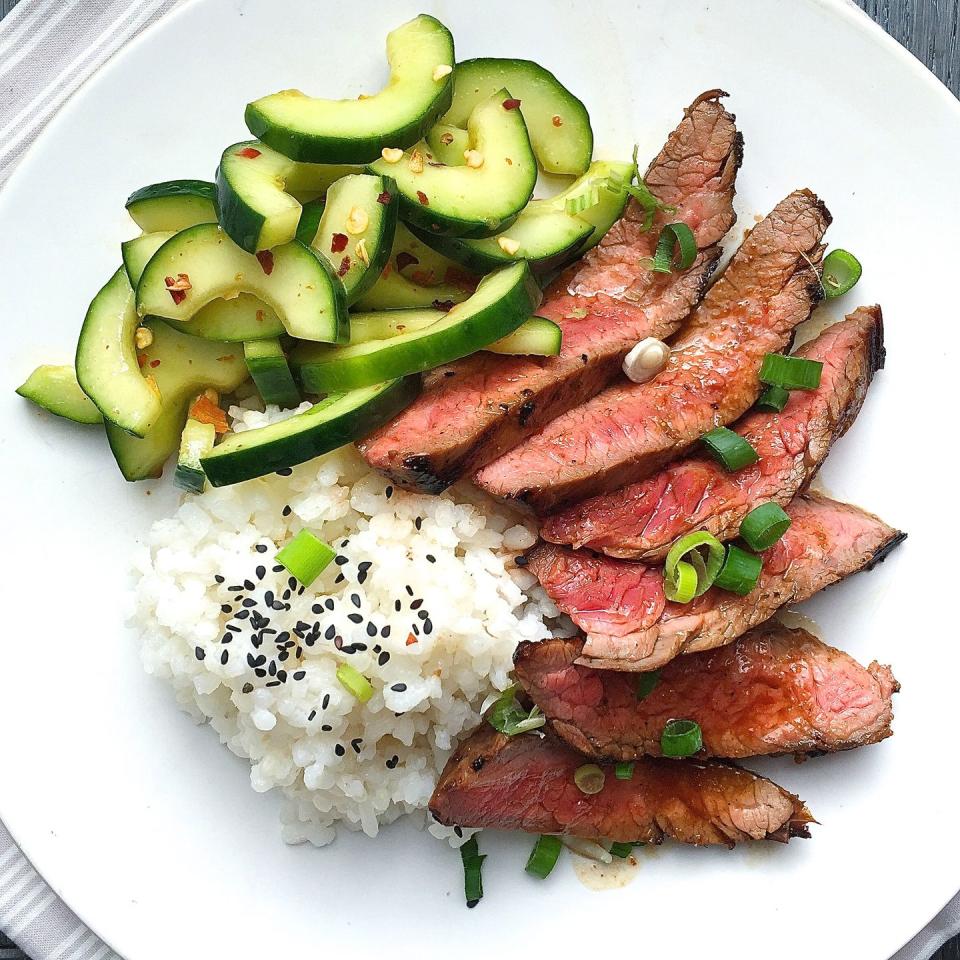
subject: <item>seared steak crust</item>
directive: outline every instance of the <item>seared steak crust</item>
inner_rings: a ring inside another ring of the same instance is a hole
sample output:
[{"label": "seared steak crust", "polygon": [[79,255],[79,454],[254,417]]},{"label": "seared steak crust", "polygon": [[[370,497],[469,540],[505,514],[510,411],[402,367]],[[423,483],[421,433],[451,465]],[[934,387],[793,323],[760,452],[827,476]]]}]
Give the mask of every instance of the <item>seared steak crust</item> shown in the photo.
[{"label": "seared steak crust", "polygon": [[674,343],[666,368],[653,380],[639,385],[622,378],[591,400],[567,412],[477,474],[476,483],[494,495],[527,501],[540,513],[645,478],[690,447],[711,428],[737,420],[755,401],[760,392],[759,371],[765,353],[783,350],[822,295],[817,267],[822,257],[821,239],[832,218],[823,203],[809,190],[798,190],[786,197],[751,232]]},{"label": "seared steak crust", "polygon": [[588,797],[575,786],[574,773],[585,759],[552,735],[543,738],[529,734],[507,738],[485,723],[460,746],[445,768],[429,804],[431,813],[440,823],[470,827],[521,830],[534,833],[561,833],[581,837],[629,842],[660,843],[664,836],[689,844],[734,846],[738,841],[770,839],[787,841],[791,836],[807,836],[812,816],[801,801],[772,782],[740,768],[717,762],[683,761],[643,758],[636,763],[632,780],[617,780],[609,766],[602,791]]},{"label": "seared steak crust", "polygon": [[761,456],[758,463],[730,474],[712,458],[697,456],[675,462],[649,478],[611,493],[588,499],[544,520],[540,535],[548,541],[593,549],[611,556],[654,562],[663,558],[675,540],[693,530],[706,530],[724,541],[736,537],[742,520],[753,507],[768,500],[785,505],[814,478],[834,442],[845,433],[859,412],[874,374],[884,363],[882,314],[879,307],[862,307],[796,351],[796,355],[824,363],[820,387],[814,391],[794,391],[783,413],[755,411],[739,422],[735,431],[749,441]]},{"label": "seared steak crust", "polygon": [[[434,493],[489,462],[558,415],[598,393],[618,372],[625,353],[640,339],[647,336],[666,337],[673,333],[701,296],[721,254],[717,244],[736,219],[732,207],[736,174],[742,155],[742,141],[733,120],[719,102],[722,90],[703,93],[689,108],[646,174],[647,186],[660,201],[676,208],[675,212],[657,214],[654,229],[642,230],[645,214],[633,199],[622,217],[597,246],[552,283],[538,312],[563,327],[563,346],[559,357],[503,357],[480,353],[439,369],[426,378],[424,392],[408,409],[361,443],[360,448],[368,463],[400,485]],[[694,231],[700,251],[693,265],[682,274],[658,274],[640,266],[641,260],[654,254],[659,225],[681,218]]]},{"label": "seared steak crust", "polygon": [[644,755],[660,756],[660,738],[667,721],[679,717],[697,721],[703,734],[703,756],[735,758],[772,754],[839,751],[877,742],[891,735],[892,696],[900,688],[889,667],[873,663],[867,668],[803,630],[790,629],[773,619],[726,646],[672,660],[661,669],[657,686],[646,696],[638,700],[636,678],[628,673],[597,670],[577,664],[584,643],[580,638],[522,643],[515,654],[516,677],[532,700],[545,713],[556,733],[575,749],[598,758],[625,761]]}]

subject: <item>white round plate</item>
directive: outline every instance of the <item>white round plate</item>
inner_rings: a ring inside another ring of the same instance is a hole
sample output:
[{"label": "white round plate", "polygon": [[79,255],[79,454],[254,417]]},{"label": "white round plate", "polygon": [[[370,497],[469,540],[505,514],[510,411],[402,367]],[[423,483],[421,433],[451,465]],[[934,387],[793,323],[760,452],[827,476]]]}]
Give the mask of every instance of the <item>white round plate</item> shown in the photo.
[{"label": "white round plate", "polygon": [[[921,928],[960,886],[960,832],[953,829],[960,778],[952,747],[960,660],[955,622],[942,609],[951,592],[956,520],[949,485],[958,337],[954,317],[960,106],[934,78],[855,9],[836,0],[664,0],[609,2],[369,0],[364,4],[276,0],[194,0],[137,40],[94,78],[51,125],[0,195],[2,490],[7,552],[0,652],[0,815],[31,860],[69,905],[128,960],[320,956],[342,947],[357,957],[498,956],[518,948],[582,957],[625,938],[646,955],[727,958],[842,956],[847,960],[883,960]],[[857,423],[824,468],[824,486],[909,531],[910,539],[885,564],[821,595],[808,609],[830,640],[863,660],[891,662],[902,685],[892,741],[797,766],[789,760],[751,764],[806,798],[819,822],[811,840],[702,851],[668,844],[643,860],[634,882],[621,889],[591,893],[579,883],[568,860],[544,883],[523,874],[529,838],[484,835],[486,897],[474,911],[464,908],[459,857],[444,844],[401,824],[373,839],[345,834],[329,848],[287,847],[278,838],[277,801],[249,789],[246,765],[178,711],[167,688],[143,674],[134,637],[122,623],[128,561],[138,536],[176,501],[170,481],[129,486],[119,478],[101,434],[45,416],[11,393],[35,363],[69,361],[86,303],[119,262],[119,242],[134,234],[122,206],[130,190],[158,179],[211,176],[223,145],[244,137],[243,104],[261,94],[296,85],[323,95],[355,95],[384,81],[383,36],[424,7],[454,31],[459,56],[527,56],[553,69],[590,106],[599,156],[652,155],[696,93],[716,86],[727,90],[747,146],[738,188],[739,222],[728,243],[792,188],[810,185],[836,216],[828,239],[857,253],[866,269],[856,293],[820,308],[833,317],[861,302],[882,302],[887,322],[888,360]]]}]

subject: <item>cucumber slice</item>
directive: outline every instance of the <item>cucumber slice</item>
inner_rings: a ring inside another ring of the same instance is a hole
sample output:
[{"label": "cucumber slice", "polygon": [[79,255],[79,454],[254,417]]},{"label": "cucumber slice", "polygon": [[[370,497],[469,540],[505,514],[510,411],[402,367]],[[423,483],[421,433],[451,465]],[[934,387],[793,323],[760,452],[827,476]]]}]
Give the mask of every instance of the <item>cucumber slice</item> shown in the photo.
[{"label": "cucumber slice", "polygon": [[562,348],[562,329],[554,322],[546,318],[535,316],[527,320],[511,334],[488,345],[485,349],[490,352],[509,355],[557,356]]},{"label": "cucumber slice", "polygon": [[464,152],[470,147],[470,138],[467,130],[447,124],[435,124],[426,136],[426,143],[435,160],[449,166],[460,166],[465,164]]},{"label": "cucumber slice", "polygon": [[355,313],[351,315],[351,344],[359,344],[374,340],[383,340],[421,330],[434,324],[446,316],[446,312],[432,307],[422,309],[400,309]]},{"label": "cucumber slice", "polygon": [[561,84],[551,72],[530,60],[479,58],[458,63],[454,73],[454,93],[450,109],[441,119],[441,123],[463,128],[475,106],[505,86],[521,103],[521,109],[539,166],[548,173],[580,175],[588,168],[592,157],[593,135],[588,113],[583,103]]},{"label": "cucumber slice", "polygon": [[285,90],[250,103],[244,112],[247,125],[253,135],[294,160],[328,163],[365,163],[374,160],[385,147],[404,148],[419,140],[450,105],[452,92],[451,74],[437,69],[455,64],[453,37],[444,25],[431,16],[420,15],[388,34],[386,44],[391,80],[378,94],[363,99],[333,101],[309,97],[298,90]]},{"label": "cucumber slice", "polygon": [[154,336],[153,342],[143,351],[146,361],[144,369],[149,369],[155,378],[162,401],[160,414],[142,439],[131,436],[110,422],[105,423],[108,441],[123,475],[129,481],[159,477],[166,461],[178,448],[190,405],[196,395],[209,386],[223,393],[234,390],[249,377],[240,349],[234,344],[204,340],[178,333],[160,322],[153,321],[148,324]]},{"label": "cucumber slice", "polygon": [[131,217],[144,232],[171,231],[175,232],[200,223],[216,222],[216,190],[213,183],[197,180],[175,180],[148,185],[131,194],[126,203],[126,208]]},{"label": "cucumber slice", "polygon": [[54,414],[77,423],[90,424],[103,423],[103,418],[99,410],[80,388],[74,368],[69,366],[42,365],[35,369],[21,386],[17,388],[16,393]]},{"label": "cucumber slice", "polygon": [[141,316],[156,316],[189,323],[202,307],[218,298],[230,298],[240,293],[251,293],[276,311],[288,333],[302,339],[340,342],[348,338],[348,319],[343,288],[326,261],[302,243],[294,241],[255,256],[237,247],[216,224],[204,224],[179,232],[160,247],[144,269],[137,287],[137,310]]},{"label": "cucumber slice", "polygon": [[252,341],[244,344],[244,356],[249,371],[265,404],[274,404],[284,407],[296,407],[301,401],[301,397],[278,339],[266,340]]},{"label": "cucumber slice", "polygon": [[156,389],[155,380],[149,380],[141,373],[135,343],[135,333],[140,321],[134,305],[134,294],[124,269],[120,268],[94,298],[87,311],[79,337],[75,361],[77,380],[82,390],[100,410],[105,419],[115,424],[118,429],[143,437],[161,413],[161,399]]},{"label": "cucumber slice", "polygon": [[316,199],[303,204],[301,214],[295,238],[309,247],[316,236],[325,207],[325,199]]},{"label": "cucumber slice", "polygon": [[414,236],[402,222],[398,222],[389,261],[374,286],[355,303],[355,307],[365,311],[382,311],[395,309],[426,308],[436,303],[455,304],[467,299],[475,289],[478,279],[466,273],[461,266],[431,249]]},{"label": "cucumber slice", "polygon": [[206,482],[206,476],[201,465],[201,457],[207,455],[213,448],[216,436],[214,425],[191,419],[187,419],[181,437],[177,464],[174,476],[174,484],[184,490],[198,494],[203,492]]},{"label": "cucumber slice", "polygon": [[363,174],[343,177],[328,190],[325,209],[311,246],[327,260],[343,283],[348,304],[353,303],[373,286],[388,261],[395,234],[399,205],[395,183],[387,177]]},{"label": "cucumber slice", "polygon": [[[596,245],[608,231],[622,216],[629,197],[624,187],[630,183],[635,171],[635,166],[632,162],[612,161],[595,161],[584,175],[567,188],[547,201],[556,209],[579,208],[575,215],[593,226],[595,230],[581,249],[580,254]],[[587,206],[581,207],[582,201],[576,200],[588,192]]]},{"label": "cucumber slice", "polygon": [[272,425],[228,436],[200,461],[212,485],[221,486],[257,477],[307,461],[365,436],[394,416],[415,399],[420,389],[419,378],[411,377],[378,384],[348,393],[329,396],[304,412]]},{"label": "cucumber slice", "polygon": [[532,196],[538,171],[520,110],[504,107],[513,102],[509,91],[502,89],[476,105],[467,123],[471,149],[482,158],[482,166],[432,166],[428,161],[429,149],[423,140],[408,151],[397,163],[390,163],[382,158],[369,166],[372,172],[395,177],[401,196],[401,215],[410,223],[436,235],[476,237],[491,236],[511,225]]},{"label": "cucumber slice", "polygon": [[514,331],[534,312],[541,299],[541,293],[526,263],[521,261],[484,278],[473,295],[466,301],[455,306],[434,323],[386,338],[336,347],[324,347],[302,344],[291,353],[291,361],[298,369],[304,388],[310,392],[331,393],[360,388],[383,380],[423,371],[471,354]]},{"label": "cucumber slice", "polygon": [[216,176],[216,185],[220,225],[237,245],[250,253],[273,248],[296,238],[302,205],[291,193],[296,191],[322,195],[337,180],[349,173],[360,172],[358,168],[350,166],[298,163],[257,140],[233,144],[223,152]]}]

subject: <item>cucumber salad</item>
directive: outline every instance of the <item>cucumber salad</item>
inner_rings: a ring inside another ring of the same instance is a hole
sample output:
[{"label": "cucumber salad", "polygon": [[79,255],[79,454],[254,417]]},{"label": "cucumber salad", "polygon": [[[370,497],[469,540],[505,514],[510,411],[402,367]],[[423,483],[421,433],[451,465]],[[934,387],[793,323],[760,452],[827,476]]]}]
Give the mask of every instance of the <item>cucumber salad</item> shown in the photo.
[{"label": "cucumber salad", "polygon": [[[194,493],[283,470],[366,436],[415,400],[424,372],[481,350],[548,357],[561,352],[561,329],[536,313],[544,286],[603,237],[622,213],[628,197],[649,198],[633,161],[596,160],[587,108],[550,72],[532,61],[485,58],[456,62],[452,33],[439,20],[423,14],[391,31],[386,40],[390,80],[380,93],[352,100],[325,99],[288,89],[248,103],[244,118],[251,136],[224,148],[214,182],[182,179],[150,184],[130,194],[125,207],[141,234],[120,244],[119,267],[94,297],[80,326],[74,365],[41,365],[17,392],[58,416],[84,424],[102,424],[120,471],[130,481],[159,477],[167,460],[177,454],[176,482]],[[312,405],[280,423],[232,434],[224,398],[239,390],[285,408]],[[570,178],[564,189],[549,198],[534,198],[539,171]]]}]

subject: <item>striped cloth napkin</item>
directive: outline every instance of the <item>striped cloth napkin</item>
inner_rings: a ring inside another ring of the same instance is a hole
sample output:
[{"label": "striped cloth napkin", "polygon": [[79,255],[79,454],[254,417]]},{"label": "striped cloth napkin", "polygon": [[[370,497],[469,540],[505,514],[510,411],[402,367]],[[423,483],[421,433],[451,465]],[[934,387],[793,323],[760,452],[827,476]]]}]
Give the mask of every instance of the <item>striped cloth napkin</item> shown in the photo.
[{"label": "striped cloth napkin", "polygon": [[[126,43],[182,0],[22,0],[0,23],[0,187],[23,154],[51,118],[78,88]],[[122,960],[63,904],[22,855],[0,823],[0,960]],[[927,960],[941,944],[960,930],[960,893],[938,917],[890,960]]]}]

